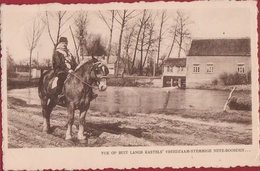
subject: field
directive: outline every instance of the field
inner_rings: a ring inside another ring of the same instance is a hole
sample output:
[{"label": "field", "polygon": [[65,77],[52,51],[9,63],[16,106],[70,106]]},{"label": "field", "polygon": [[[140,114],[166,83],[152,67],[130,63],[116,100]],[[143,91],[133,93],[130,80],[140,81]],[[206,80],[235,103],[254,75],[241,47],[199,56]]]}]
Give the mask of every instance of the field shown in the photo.
[{"label": "field", "polygon": [[170,145],[174,146],[187,145],[222,145],[245,144],[252,144],[252,138],[251,111],[239,111],[215,112],[204,110],[173,110],[156,111],[150,114],[140,113],[114,113],[94,111],[88,111],[86,119],[86,128],[85,132],[88,137],[88,144],[82,144],[78,142],[76,138],[78,119],[78,114],[76,111],[75,124],[73,127],[73,135],[75,138],[71,141],[65,141],[66,123],[66,109],[61,107],[56,107],[52,113],[51,118],[52,134],[47,134],[42,131],[42,122],[41,109],[40,105],[31,105],[20,99],[15,98],[8,95],[8,109],[7,113],[8,125],[8,148],[34,148],[57,147],[86,147],[129,146],[165,146]]}]

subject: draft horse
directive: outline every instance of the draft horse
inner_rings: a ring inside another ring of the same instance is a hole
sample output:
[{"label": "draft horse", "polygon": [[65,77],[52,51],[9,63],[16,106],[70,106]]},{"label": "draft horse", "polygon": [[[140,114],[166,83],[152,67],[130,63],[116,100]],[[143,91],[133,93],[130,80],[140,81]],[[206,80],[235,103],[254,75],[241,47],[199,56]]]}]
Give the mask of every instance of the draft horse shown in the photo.
[{"label": "draft horse", "polygon": [[[66,140],[72,139],[72,127],[74,120],[75,109],[80,111],[79,119],[78,140],[86,140],[84,133],[85,120],[86,114],[90,106],[91,98],[91,92],[94,87],[92,86],[97,86],[100,91],[105,91],[107,87],[106,82],[106,77],[108,74],[108,70],[107,66],[94,57],[92,57],[92,60],[83,60],[72,73],[68,74],[68,76],[64,83],[63,91],[64,95],[65,107],[67,107],[68,117],[66,136]],[[53,83],[56,77],[53,70],[49,70],[40,77],[38,89],[38,93],[41,101],[43,120],[43,131],[50,133],[50,115],[53,109],[58,103],[56,92],[56,88],[52,88]]]}]

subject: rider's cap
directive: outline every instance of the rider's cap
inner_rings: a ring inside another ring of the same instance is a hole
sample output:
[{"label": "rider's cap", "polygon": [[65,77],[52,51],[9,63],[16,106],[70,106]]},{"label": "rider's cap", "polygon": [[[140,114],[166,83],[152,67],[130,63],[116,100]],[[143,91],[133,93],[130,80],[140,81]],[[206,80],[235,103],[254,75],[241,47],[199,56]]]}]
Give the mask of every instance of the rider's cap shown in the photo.
[{"label": "rider's cap", "polygon": [[66,37],[60,37],[59,42],[63,42],[68,43],[68,41]]}]

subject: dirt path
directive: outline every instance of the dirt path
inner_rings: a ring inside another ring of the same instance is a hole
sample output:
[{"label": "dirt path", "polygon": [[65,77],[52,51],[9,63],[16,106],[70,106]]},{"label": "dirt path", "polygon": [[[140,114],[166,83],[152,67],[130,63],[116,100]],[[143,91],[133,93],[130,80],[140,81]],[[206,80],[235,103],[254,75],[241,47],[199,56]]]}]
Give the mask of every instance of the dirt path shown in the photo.
[{"label": "dirt path", "polygon": [[[137,113],[128,114],[122,113],[110,113],[94,111],[89,111],[86,120],[86,133],[88,136],[88,144],[81,144],[75,139],[72,141],[65,141],[66,110],[60,107],[56,107],[51,116],[51,124],[53,127],[53,132],[49,134],[42,132],[42,122],[41,109],[39,105],[27,105],[26,102],[12,97],[8,97],[8,144],[9,148],[22,148],[27,147],[31,148],[54,147],[63,147],[88,146],[92,147],[117,146],[148,146],[181,145],[204,145],[237,144],[251,144],[252,139],[251,132],[251,123],[240,123],[232,121],[232,117],[237,118],[235,114],[225,115],[218,114],[217,117],[213,114],[205,112],[202,117],[201,111],[181,111],[173,113],[161,113],[163,112],[149,114]],[[237,114],[247,118],[251,119],[251,112],[243,112]],[[224,121],[218,116],[223,116],[222,119],[228,116],[229,122]],[[77,131],[76,126],[74,126],[73,131],[75,138]],[[76,112],[75,125],[78,125],[77,114]],[[212,118],[218,118],[218,120]]]}]

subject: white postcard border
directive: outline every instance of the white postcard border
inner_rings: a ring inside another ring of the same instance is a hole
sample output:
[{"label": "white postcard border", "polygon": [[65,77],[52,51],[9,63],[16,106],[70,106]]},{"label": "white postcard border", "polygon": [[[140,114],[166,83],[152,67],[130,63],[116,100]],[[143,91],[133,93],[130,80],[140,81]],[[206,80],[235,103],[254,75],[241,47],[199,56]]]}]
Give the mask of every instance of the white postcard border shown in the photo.
[{"label": "white postcard border", "polygon": [[[28,169],[26,170],[43,169],[95,169],[114,168],[121,169],[128,168],[126,169],[144,167],[160,168],[171,167],[175,168],[192,167],[224,167],[247,166],[255,166],[259,165],[259,138],[258,89],[258,75],[257,42],[257,22],[256,18],[257,14],[256,3],[252,2],[198,2],[186,3],[168,2],[146,3],[143,2],[139,3],[128,4],[122,3],[113,3],[97,5],[92,4],[90,5],[71,5],[49,4],[40,6],[39,10],[55,10],[60,9],[73,10],[82,8],[90,10],[103,9],[119,9],[130,8],[135,9],[152,8],[156,9],[165,8],[190,8],[194,7],[207,8],[213,7],[225,8],[242,7],[251,9],[252,17],[251,43],[252,57],[252,94],[253,108],[252,113],[253,141],[253,145],[201,146],[166,146],[144,147],[106,147],[66,148],[22,149],[7,149],[7,116],[6,71],[6,57],[4,51],[5,47],[5,38],[7,30],[2,30],[2,35],[3,39],[2,43],[3,47],[2,70],[2,101],[3,145],[3,165],[4,169]],[[6,18],[4,13],[7,8],[15,8],[20,9],[19,6],[2,6],[3,25]],[[176,150],[176,153],[167,154],[165,150]],[[24,5],[22,10],[32,10],[34,9]],[[143,151],[143,154],[129,154],[135,151]],[[244,152],[226,152],[233,149],[240,150]],[[224,152],[213,152],[215,149],[224,150]],[[199,150],[210,151],[212,152],[199,152]],[[123,154],[123,151],[127,151],[127,154]],[[162,154],[159,150],[163,150]],[[121,150],[122,154],[118,154]]]}]

